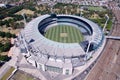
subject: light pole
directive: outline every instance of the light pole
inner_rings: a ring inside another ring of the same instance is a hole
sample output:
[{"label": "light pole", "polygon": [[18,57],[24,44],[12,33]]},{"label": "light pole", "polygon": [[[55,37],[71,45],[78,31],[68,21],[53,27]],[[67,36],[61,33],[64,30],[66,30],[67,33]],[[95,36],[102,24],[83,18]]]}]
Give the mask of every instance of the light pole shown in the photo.
[{"label": "light pole", "polygon": [[103,32],[104,32],[108,22],[109,18],[109,17],[106,13],[105,16],[107,19],[105,23],[103,28]]},{"label": "light pole", "polygon": [[90,48],[91,42],[91,40],[88,44],[86,52],[85,51],[86,56],[86,60],[87,60],[87,56]]},{"label": "light pole", "polygon": [[51,2],[47,5],[51,8],[50,9],[52,15],[54,13],[53,8],[54,6],[52,2]]},{"label": "light pole", "polygon": [[53,6],[51,6],[51,12],[53,15]]},{"label": "light pole", "polygon": [[82,17],[83,11],[83,7],[81,7],[80,10],[80,17]]},{"label": "light pole", "polygon": [[92,42],[92,38],[91,38],[88,44],[87,49],[85,53],[86,54],[85,58],[86,62],[88,58],[88,54],[90,47],[90,46]]},{"label": "light pole", "polygon": [[23,16],[24,22],[25,27],[26,25],[26,21],[24,13],[20,14]]}]

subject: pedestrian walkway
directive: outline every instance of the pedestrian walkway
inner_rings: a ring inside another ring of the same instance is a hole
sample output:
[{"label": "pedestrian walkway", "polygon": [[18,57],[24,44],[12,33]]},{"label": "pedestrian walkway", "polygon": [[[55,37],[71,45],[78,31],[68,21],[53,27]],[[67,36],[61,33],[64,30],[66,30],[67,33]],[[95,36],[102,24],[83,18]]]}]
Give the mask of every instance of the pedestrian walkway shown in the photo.
[{"label": "pedestrian walkway", "polygon": [[106,36],[107,40],[108,39],[120,40],[120,36]]}]

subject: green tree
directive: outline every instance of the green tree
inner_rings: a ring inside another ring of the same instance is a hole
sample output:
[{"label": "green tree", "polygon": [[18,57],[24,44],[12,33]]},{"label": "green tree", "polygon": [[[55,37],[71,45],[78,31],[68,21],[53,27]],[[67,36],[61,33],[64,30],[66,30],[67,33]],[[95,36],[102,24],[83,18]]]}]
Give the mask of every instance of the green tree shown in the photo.
[{"label": "green tree", "polygon": [[20,28],[24,28],[24,23],[22,22],[20,22]]},{"label": "green tree", "polygon": [[10,27],[10,24],[8,23],[6,23],[6,27]]},{"label": "green tree", "polygon": [[0,47],[0,52],[4,52],[5,50],[4,49],[4,45]]},{"label": "green tree", "polygon": [[6,55],[2,56],[0,54],[0,61],[9,61],[11,58]]},{"label": "green tree", "polygon": [[13,36],[11,37],[16,38],[16,35],[14,34],[11,35]]},{"label": "green tree", "polygon": [[0,35],[3,39],[5,36],[5,32],[1,32],[0,30]]},{"label": "green tree", "polygon": [[9,32],[5,33],[5,35],[7,38],[11,38],[12,36],[13,35]]},{"label": "green tree", "polygon": [[4,44],[0,43],[0,47],[4,46],[2,45]]},{"label": "green tree", "polygon": [[11,47],[11,43],[9,42],[8,42],[4,44],[4,52],[9,51],[10,47]]}]

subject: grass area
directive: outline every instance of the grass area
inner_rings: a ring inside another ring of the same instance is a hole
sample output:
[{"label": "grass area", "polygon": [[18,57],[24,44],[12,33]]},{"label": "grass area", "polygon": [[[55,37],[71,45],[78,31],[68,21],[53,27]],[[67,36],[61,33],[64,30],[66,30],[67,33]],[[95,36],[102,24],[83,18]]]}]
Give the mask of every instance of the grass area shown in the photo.
[{"label": "grass area", "polygon": [[11,74],[14,70],[16,68],[11,67],[1,79],[2,80],[7,80],[7,79]]},{"label": "grass area", "polygon": [[[89,19],[96,23],[100,26],[102,27],[100,28],[103,28],[105,24],[106,20],[107,19]],[[108,31],[110,31],[113,23],[112,24],[112,20],[110,19],[107,24],[106,29]]]},{"label": "grass area", "polygon": [[109,32],[110,31],[112,26],[112,22],[113,21],[109,20],[107,25],[106,28]]},{"label": "grass area", "polygon": [[101,7],[94,6],[90,6],[89,5],[88,10],[93,11],[105,11],[107,10]]},{"label": "grass area", "polygon": [[71,26],[65,25],[57,25],[59,26],[55,26],[46,31],[45,36],[47,38],[54,41],[65,43],[78,43],[82,41],[83,41],[83,36],[80,31],[81,30],[79,30],[76,28]]},{"label": "grass area", "polygon": [[22,10],[16,13],[16,14],[21,15],[23,13],[31,15],[35,14],[34,13],[34,11],[27,9],[22,9]]},{"label": "grass area", "polygon": [[34,77],[22,71],[18,70],[11,78],[10,80],[39,80]]}]

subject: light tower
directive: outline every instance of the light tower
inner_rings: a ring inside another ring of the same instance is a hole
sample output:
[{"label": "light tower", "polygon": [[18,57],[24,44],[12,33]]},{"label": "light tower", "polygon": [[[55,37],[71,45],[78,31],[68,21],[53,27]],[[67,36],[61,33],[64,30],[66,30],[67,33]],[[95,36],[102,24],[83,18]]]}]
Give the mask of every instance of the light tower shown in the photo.
[{"label": "light tower", "polygon": [[104,32],[108,22],[109,18],[109,17],[106,13],[105,16],[107,19],[105,23],[103,28],[103,32]]},{"label": "light tower", "polygon": [[81,7],[80,10],[80,15],[82,18],[83,12],[83,7]]},{"label": "light tower", "polygon": [[91,37],[87,47],[85,54],[86,54],[85,60],[87,61],[90,55],[91,57],[91,54],[89,52],[90,46],[92,42],[92,38]]},{"label": "light tower", "polygon": [[24,13],[20,14],[23,16],[24,20],[24,25],[26,25],[26,19]]}]

